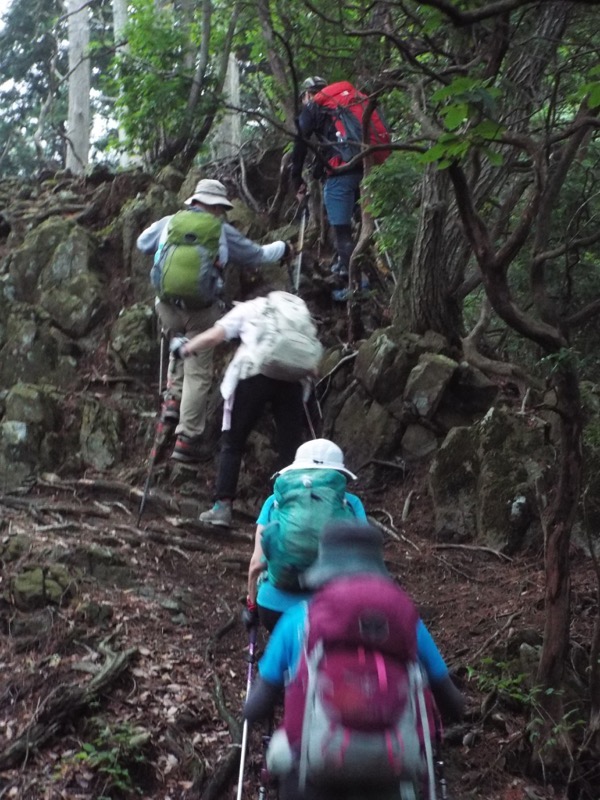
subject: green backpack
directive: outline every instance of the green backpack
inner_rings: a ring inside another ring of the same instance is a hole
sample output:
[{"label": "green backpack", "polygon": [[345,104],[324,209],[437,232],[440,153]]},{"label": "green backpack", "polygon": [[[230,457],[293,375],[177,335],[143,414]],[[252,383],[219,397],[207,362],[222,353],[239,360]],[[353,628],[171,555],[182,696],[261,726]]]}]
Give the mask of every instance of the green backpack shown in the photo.
[{"label": "green backpack", "polygon": [[187,210],[182,210],[175,214],[168,223],[166,239],[157,254],[155,262],[155,272],[159,297],[166,300],[173,299],[182,299],[187,302],[190,308],[209,307],[215,300],[222,281],[219,269],[216,264],[219,253],[219,244],[222,226],[222,221],[210,213]]},{"label": "green backpack", "polygon": [[328,522],[335,520],[355,520],[355,515],[345,498],[346,478],[340,471],[326,469],[288,470],[277,478],[274,485],[275,506],[272,520],[262,533],[262,548],[267,561],[269,582],[277,588],[288,591],[301,591],[299,577],[316,559],[321,531]]}]

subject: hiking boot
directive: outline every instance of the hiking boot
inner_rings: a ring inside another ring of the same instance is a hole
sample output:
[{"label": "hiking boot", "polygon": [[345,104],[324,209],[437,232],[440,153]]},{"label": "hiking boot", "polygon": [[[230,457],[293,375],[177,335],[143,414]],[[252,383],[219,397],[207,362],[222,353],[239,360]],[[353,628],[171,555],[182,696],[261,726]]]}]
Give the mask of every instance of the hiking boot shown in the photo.
[{"label": "hiking boot", "polygon": [[331,297],[334,302],[347,302],[350,293],[347,287],[342,289],[337,289],[332,292]]},{"label": "hiking boot", "polygon": [[180,400],[173,398],[168,398],[163,403],[161,409],[160,421],[164,423],[176,425],[179,421],[180,411]]},{"label": "hiking boot", "polygon": [[199,517],[200,522],[218,526],[230,527],[232,523],[232,501],[222,500],[216,502],[213,507],[213,508],[208,511],[201,513]]},{"label": "hiking boot", "polygon": [[180,432],[177,437],[174,449],[171,458],[177,461],[188,463],[197,463],[209,460],[213,454],[212,450],[208,448],[202,443],[203,435],[193,436],[189,436]]},{"label": "hiking boot", "polygon": [[347,287],[348,283],[348,273],[344,273],[342,274],[333,274],[329,275],[324,278],[324,282],[329,286],[336,288],[342,288]]}]

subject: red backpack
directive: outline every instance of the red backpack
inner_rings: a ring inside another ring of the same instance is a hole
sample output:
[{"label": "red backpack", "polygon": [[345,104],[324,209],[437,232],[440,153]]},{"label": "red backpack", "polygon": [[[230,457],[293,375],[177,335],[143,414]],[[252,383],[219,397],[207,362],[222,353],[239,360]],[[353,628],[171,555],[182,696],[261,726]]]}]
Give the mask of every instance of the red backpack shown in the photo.
[{"label": "red backpack", "polygon": [[398,781],[420,786],[426,781],[433,788],[432,742],[437,732],[437,714],[433,697],[422,673],[417,656],[417,634],[418,612],[407,594],[388,578],[363,574],[336,579],[316,594],[308,606],[308,619],[303,652],[296,675],[286,689],[283,726],[273,735],[267,756],[268,769],[274,774],[284,774],[294,760],[298,764],[301,788],[308,777],[313,782],[392,784]]},{"label": "red backpack", "polygon": [[[331,111],[336,132],[337,143],[332,145],[336,153],[328,162],[331,167],[338,167],[348,162],[362,150],[363,136],[363,117],[369,98],[360,92],[347,81],[342,81],[327,86],[316,94],[313,99],[318,105]],[[391,143],[390,132],[382,116],[377,110],[373,110],[369,123],[368,145],[382,145]],[[388,148],[372,152],[373,162],[377,165],[383,163],[392,152]]]}]

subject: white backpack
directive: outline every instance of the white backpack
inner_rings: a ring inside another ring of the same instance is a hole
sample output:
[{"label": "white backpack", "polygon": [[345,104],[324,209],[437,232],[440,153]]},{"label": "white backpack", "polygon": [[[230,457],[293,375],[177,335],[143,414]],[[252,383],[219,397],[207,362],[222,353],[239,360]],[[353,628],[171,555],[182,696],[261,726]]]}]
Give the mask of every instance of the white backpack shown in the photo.
[{"label": "white backpack", "polygon": [[316,369],[322,356],[323,348],[316,335],[316,329],[305,302],[297,296],[281,291],[269,293],[263,314],[258,326],[257,342],[253,357],[259,372],[265,376],[280,380],[295,381],[307,376]]}]

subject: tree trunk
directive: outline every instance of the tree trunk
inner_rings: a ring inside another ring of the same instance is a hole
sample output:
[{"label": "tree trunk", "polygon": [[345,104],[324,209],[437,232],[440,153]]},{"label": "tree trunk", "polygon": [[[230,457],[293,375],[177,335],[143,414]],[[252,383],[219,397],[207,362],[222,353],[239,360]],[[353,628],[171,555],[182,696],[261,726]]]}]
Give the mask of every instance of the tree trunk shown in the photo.
[{"label": "tree trunk", "polygon": [[[545,570],[546,576],[544,641],[536,680],[541,686],[555,690],[560,688],[569,639],[570,605],[570,576],[568,567],[570,536],[579,498],[582,464],[582,420],[581,401],[577,374],[573,365],[565,363],[557,369],[553,385],[556,395],[557,411],[560,417],[560,473],[555,495],[546,515]],[[541,703],[550,716],[549,725],[558,723],[562,716],[560,693],[555,692],[542,696]]]},{"label": "tree trunk", "polygon": [[[393,299],[394,316],[401,326],[417,333],[433,330],[445,336],[452,344],[459,345],[461,334],[461,303],[450,295],[450,287],[453,282],[452,273],[456,267],[456,259],[460,251],[450,245],[448,224],[448,209],[450,202],[449,182],[447,174],[430,165],[424,174],[418,225],[409,272],[399,284]],[[464,248],[464,236],[460,231],[460,240]]]},{"label": "tree trunk", "polygon": [[[112,0],[113,24],[113,32],[115,47],[115,52],[128,52],[128,46],[125,34],[125,30],[128,21],[127,8],[127,0]],[[118,128],[119,152],[119,164],[122,168],[126,168],[142,164],[141,159],[131,156],[126,149],[126,136],[120,124]]]},{"label": "tree trunk", "polygon": [[239,158],[241,145],[240,87],[239,64],[234,53],[230,53],[228,63],[224,89],[225,104],[229,107],[225,112],[212,137],[212,144],[215,160]]},{"label": "tree trunk", "polygon": [[68,16],[69,64],[68,116],[67,129],[67,144],[66,167],[77,175],[83,174],[88,164],[90,140],[90,90],[91,74],[88,50],[90,36],[89,5],[81,0],[64,0]]}]

